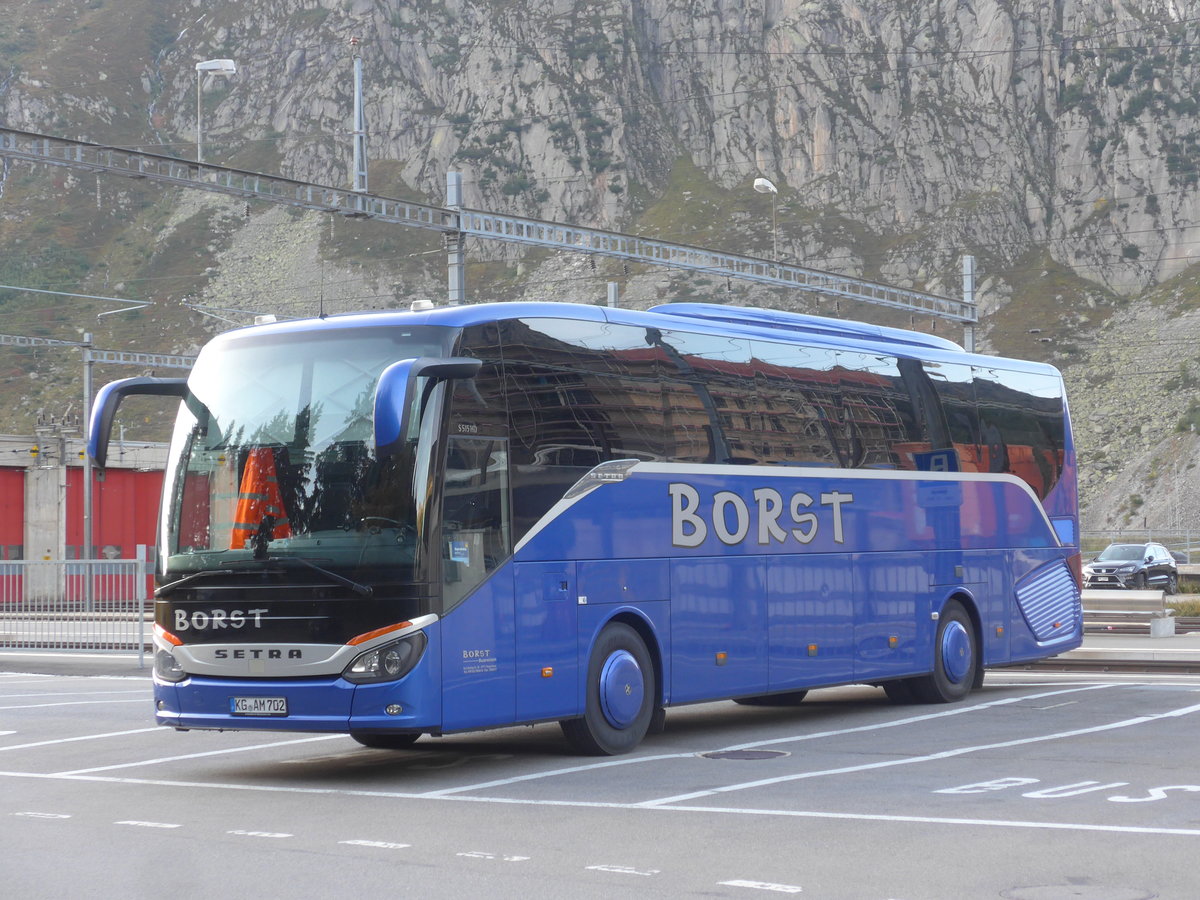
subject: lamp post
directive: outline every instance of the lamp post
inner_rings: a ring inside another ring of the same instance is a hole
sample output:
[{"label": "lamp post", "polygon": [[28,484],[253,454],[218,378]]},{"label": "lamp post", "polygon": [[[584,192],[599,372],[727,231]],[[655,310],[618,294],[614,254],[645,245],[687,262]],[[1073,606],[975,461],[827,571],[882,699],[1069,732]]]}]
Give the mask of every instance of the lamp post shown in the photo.
[{"label": "lamp post", "polygon": [[778,262],[778,249],[776,219],[776,198],[778,191],[775,185],[770,180],[760,177],[755,179],[753,187],[756,192],[763,193],[769,193],[772,197],[772,221],[773,243],[773,259]]},{"label": "lamp post", "polygon": [[195,65],[197,81],[196,143],[196,156],[197,162],[202,162],[202,83],[203,74],[207,72],[212,74],[230,76],[236,74],[236,66],[234,60],[223,58],[203,61]]}]

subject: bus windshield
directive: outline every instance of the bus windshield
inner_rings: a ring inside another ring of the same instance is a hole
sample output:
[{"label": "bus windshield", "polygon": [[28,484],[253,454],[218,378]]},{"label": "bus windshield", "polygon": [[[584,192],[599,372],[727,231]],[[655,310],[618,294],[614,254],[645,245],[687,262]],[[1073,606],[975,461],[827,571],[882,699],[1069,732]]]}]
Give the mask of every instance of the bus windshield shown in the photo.
[{"label": "bus windshield", "polygon": [[267,564],[279,567],[291,562],[289,574],[315,583],[393,581],[413,578],[418,534],[423,533],[426,476],[417,444],[430,429],[416,426],[398,451],[380,459],[375,447],[373,420],[375,388],[381,371],[399,359],[444,355],[454,330],[419,326],[406,328],[333,329],[229,338],[215,342],[200,356],[189,379],[189,394],[177,417],[166,477],[160,539],[159,578],[163,584],[206,571]]}]

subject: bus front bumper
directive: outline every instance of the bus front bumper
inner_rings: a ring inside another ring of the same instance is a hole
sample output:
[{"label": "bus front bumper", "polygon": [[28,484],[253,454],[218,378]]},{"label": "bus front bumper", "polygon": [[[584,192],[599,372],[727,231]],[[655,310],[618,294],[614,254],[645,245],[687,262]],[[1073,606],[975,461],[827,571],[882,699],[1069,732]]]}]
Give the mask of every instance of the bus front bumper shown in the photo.
[{"label": "bus front bumper", "polygon": [[353,684],[340,677],[296,679],[236,679],[193,676],[177,684],[154,679],[155,722],[179,729],[255,730],[340,733],[359,731],[431,732],[440,728],[440,704],[419,673],[425,668],[420,666],[400,681],[365,685]]}]

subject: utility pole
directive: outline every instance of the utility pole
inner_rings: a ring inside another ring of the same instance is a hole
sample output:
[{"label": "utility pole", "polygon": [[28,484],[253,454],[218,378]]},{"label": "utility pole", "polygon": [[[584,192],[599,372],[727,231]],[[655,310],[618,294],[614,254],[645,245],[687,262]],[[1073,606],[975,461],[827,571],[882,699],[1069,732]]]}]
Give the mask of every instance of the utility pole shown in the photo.
[{"label": "utility pole", "polygon": [[368,169],[365,114],[363,109],[362,80],[362,59],[358,49],[360,41],[358,37],[351,37],[350,44],[353,54],[354,90],[353,115],[353,191],[366,194],[368,188]]},{"label": "utility pole", "polygon": [[[971,309],[975,309],[975,258],[971,255],[962,257],[963,287],[963,302]],[[972,321],[964,321],[963,340],[964,349],[970,352],[975,352],[975,327]]]},{"label": "utility pole", "polygon": [[[91,456],[85,450],[83,457],[83,514],[82,518],[83,530],[83,546],[81,550],[81,558],[87,560],[93,557],[93,469]],[[92,346],[92,333],[84,333],[81,347],[83,362],[83,414],[81,418],[81,430],[85,448],[87,447],[90,435],[90,417],[92,397],[92,379],[93,369]],[[87,570],[85,581],[85,608],[90,611],[93,609],[93,579],[91,571]],[[65,468],[66,460],[62,462]]]},{"label": "utility pole", "polygon": [[[444,233],[445,246],[448,253],[448,303],[452,306],[460,305],[466,302],[465,267],[465,236],[460,229]],[[447,208],[454,212],[457,220],[461,223],[462,207],[462,177],[460,172],[447,172]]]}]

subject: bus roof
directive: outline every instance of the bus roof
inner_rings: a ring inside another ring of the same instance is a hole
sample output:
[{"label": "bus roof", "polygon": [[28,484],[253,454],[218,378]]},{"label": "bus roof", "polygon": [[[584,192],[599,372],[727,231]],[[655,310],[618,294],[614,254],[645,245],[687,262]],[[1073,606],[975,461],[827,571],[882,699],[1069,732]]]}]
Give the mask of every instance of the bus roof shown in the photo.
[{"label": "bus roof", "polygon": [[879,352],[944,361],[973,361],[977,366],[1002,364],[1006,368],[1057,373],[1053,366],[1037,362],[971,354],[953,341],[925,333],[855,321],[768,309],[701,303],[672,303],[659,305],[645,311],[568,302],[531,302],[517,301],[434,307],[423,309],[344,313],[325,317],[284,321],[247,327],[224,333],[229,336],[250,332],[266,334],[354,327],[421,325],[461,327],[499,320],[540,317],[683,329],[789,342],[810,338],[813,345]]}]

